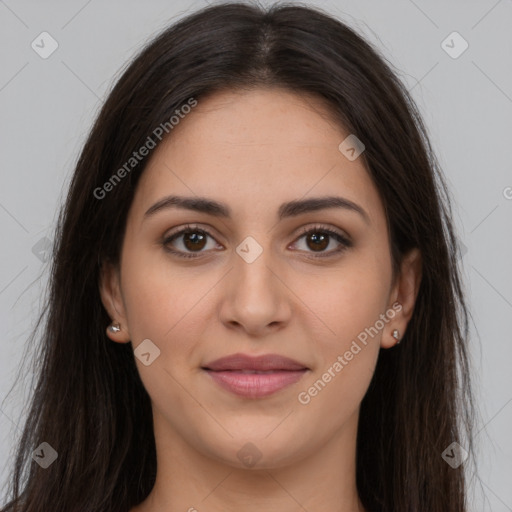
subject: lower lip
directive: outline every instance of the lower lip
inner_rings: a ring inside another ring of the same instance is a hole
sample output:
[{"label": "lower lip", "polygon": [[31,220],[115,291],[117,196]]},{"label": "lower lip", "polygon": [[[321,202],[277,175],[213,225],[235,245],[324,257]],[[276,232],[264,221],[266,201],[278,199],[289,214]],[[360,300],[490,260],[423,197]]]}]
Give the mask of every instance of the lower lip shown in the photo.
[{"label": "lower lip", "polygon": [[216,371],[206,370],[216,383],[225,389],[237,395],[249,398],[261,398],[272,394],[282,389],[299,381],[308,370],[304,369],[299,371],[277,371],[272,373],[260,374],[252,374],[233,371]]}]

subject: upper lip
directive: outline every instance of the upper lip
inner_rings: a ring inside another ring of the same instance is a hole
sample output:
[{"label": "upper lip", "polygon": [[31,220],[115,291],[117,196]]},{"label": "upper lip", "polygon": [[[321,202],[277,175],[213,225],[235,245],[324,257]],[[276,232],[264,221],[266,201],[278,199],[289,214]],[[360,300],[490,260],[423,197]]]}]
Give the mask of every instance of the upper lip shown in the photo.
[{"label": "upper lip", "polygon": [[261,371],[284,370],[291,371],[304,370],[308,369],[305,365],[284,356],[274,354],[270,354],[258,356],[252,356],[238,353],[215,360],[204,365],[203,368],[214,371],[237,370],[248,370]]}]

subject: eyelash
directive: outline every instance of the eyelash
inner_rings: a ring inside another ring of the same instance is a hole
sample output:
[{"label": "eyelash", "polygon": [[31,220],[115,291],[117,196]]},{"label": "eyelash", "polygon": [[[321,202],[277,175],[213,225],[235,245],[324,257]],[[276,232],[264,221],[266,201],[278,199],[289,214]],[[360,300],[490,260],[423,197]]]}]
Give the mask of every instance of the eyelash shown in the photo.
[{"label": "eyelash", "polygon": [[[297,239],[298,240],[306,235],[313,233],[326,234],[336,239],[341,244],[340,248],[322,253],[314,254],[311,258],[326,258],[342,253],[353,245],[349,239],[340,233],[324,226],[316,225],[310,228],[304,228]],[[214,239],[214,237],[207,231],[196,226],[187,224],[185,227],[180,230],[165,237],[162,242],[165,250],[170,253],[182,258],[197,258],[201,256],[201,252],[193,253],[186,253],[169,248],[168,244],[180,236],[185,234],[198,232]]]}]

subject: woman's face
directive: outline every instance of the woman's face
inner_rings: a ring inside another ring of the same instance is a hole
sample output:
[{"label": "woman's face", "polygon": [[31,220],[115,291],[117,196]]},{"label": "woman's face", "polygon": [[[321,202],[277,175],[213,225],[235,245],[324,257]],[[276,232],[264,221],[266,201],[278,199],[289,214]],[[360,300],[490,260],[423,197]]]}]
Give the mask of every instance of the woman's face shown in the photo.
[{"label": "woman's face", "polygon": [[[384,210],[379,194],[360,159],[338,146],[349,135],[327,119],[321,102],[278,89],[255,89],[248,92],[224,92],[198,101],[198,105],[173,128],[171,136],[156,148],[140,180],[128,217],[119,271],[104,272],[102,299],[113,320],[121,323],[121,333],[108,335],[117,342],[132,342],[141,379],[152,400],[156,433],[192,446],[202,455],[236,466],[281,467],[311,455],[345,431],[355,432],[360,403],[372,378],[380,348],[394,345],[393,328],[403,336],[416,296],[419,258],[406,260],[399,279],[393,283],[389,241]],[[237,358],[215,366],[213,361],[233,355],[247,355],[248,359]],[[187,209],[166,198],[172,196],[189,200]],[[312,207],[327,197],[336,198],[329,207]],[[196,209],[200,198],[219,206]],[[295,361],[291,366],[273,356],[281,356]],[[268,361],[250,359],[270,354]],[[189,234],[175,234],[188,226]]]}]

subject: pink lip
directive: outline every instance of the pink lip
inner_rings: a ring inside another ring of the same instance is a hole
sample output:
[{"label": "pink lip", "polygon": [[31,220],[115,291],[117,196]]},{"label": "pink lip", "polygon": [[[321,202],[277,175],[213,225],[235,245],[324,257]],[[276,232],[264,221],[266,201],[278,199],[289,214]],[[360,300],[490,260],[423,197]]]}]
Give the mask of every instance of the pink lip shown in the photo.
[{"label": "pink lip", "polygon": [[235,394],[250,398],[258,398],[267,396],[276,392],[300,380],[307,370],[291,370],[276,371],[259,374],[242,373],[241,371],[226,370],[228,371],[218,371],[206,370],[209,375],[221,386]]},{"label": "pink lip", "polygon": [[220,386],[237,395],[249,398],[258,398],[270,395],[298,381],[309,370],[304,365],[283,356],[272,354],[254,357],[243,354],[236,354],[213,361],[202,367],[212,378]]}]

